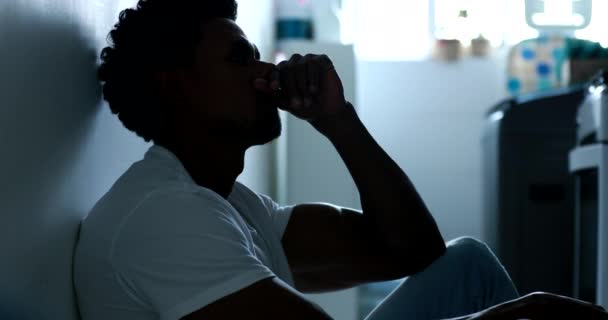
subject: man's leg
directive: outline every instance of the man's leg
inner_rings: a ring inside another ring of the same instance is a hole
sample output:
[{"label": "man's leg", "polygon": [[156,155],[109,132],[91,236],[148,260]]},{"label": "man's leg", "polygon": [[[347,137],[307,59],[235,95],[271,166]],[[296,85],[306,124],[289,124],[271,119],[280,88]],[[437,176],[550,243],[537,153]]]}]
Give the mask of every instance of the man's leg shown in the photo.
[{"label": "man's leg", "polygon": [[511,280],[506,271],[495,256],[485,244],[474,239],[465,237],[453,240],[447,243],[447,252],[424,271],[405,279],[366,319],[371,320],[409,320],[446,319],[471,314],[503,302],[517,298],[518,294]]}]

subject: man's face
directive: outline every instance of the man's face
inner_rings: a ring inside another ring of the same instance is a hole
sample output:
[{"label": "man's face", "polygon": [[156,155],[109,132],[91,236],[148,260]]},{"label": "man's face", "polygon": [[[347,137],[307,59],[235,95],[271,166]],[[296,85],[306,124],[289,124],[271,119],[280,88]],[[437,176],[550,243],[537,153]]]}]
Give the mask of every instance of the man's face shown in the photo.
[{"label": "man's face", "polygon": [[192,127],[191,131],[204,137],[212,136],[232,139],[247,146],[266,144],[281,135],[281,124],[277,107],[271,103],[269,97],[255,90],[253,85],[256,78],[266,76],[274,66],[271,64],[259,61],[260,55],[257,48],[249,42],[241,29],[229,19],[214,19],[204,24],[202,38],[197,49],[197,55],[192,74],[185,81],[183,88],[187,106],[179,114],[179,121]]}]

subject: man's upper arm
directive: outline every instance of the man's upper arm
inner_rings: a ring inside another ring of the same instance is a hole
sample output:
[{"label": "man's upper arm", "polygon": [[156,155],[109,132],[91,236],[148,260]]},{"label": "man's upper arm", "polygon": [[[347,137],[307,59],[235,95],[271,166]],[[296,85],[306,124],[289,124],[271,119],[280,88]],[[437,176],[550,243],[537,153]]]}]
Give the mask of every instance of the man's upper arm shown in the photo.
[{"label": "man's upper arm", "polygon": [[182,318],[184,320],[195,320],[234,319],[278,319],[311,320],[324,320],[331,319],[323,310],[313,303],[309,301],[298,292],[284,283],[279,278],[274,277],[260,281],[250,286],[223,298],[209,305]]},{"label": "man's upper arm", "polygon": [[417,259],[413,257],[404,261],[403,255],[396,255],[388,250],[378,235],[374,234],[370,220],[360,212],[352,209],[342,208],[326,204],[307,204],[296,206],[293,211],[282,241],[288,260],[293,272],[297,289],[306,292],[320,292],[337,290],[352,287],[364,283],[399,279],[415,273],[427,267],[416,264]]}]

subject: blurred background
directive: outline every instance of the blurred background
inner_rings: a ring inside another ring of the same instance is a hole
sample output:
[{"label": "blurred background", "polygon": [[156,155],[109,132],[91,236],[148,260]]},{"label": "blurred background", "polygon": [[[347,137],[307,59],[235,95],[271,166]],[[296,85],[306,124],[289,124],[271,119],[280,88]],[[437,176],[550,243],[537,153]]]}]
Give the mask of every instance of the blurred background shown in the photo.
[{"label": "blurred background", "polygon": [[[541,290],[574,296],[608,307],[608,219],[606,203],[607,117],[604,108],[604,67],[608,66],[608,0],[240,0],[238,23],[260,49],[264,60],[278,62],[295,53],[327,53],[333,60],[345,86],[345,93],[372,134],[412,179],[434,215],[446,240],[465,235],[487,241],[504,263],[522,293]],[[0,4],[0,142],[4,151],[0,161],[0,318],[78,319],[71,284],[71,255],[80,220],[131,164],[142,157],[149,146],[122,127],[102,100],[95,69],[107,35],[122,9],[136,5],[136,0],[3,0]],[[320,201],[360,208],[355,185],[331,145],[307,124],[282,113],[286,133],[274,144],[250,149],[240,182],[285,204]],[[380,283],[335,293],[309,296],[337,319],[362,319],[396,284]]]}]

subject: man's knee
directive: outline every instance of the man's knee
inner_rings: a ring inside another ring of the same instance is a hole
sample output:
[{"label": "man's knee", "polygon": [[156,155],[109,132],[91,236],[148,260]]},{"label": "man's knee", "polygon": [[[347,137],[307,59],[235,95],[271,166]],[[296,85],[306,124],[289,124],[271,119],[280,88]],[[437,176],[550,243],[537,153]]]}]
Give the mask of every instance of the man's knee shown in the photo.
[{"label": "man's knee", "polygon": [[481,248],[487,247],[487,245],[483,242],[475,238],[468,236],[464,236],[462,237],[456,238],[447,242],[447,245],[450,246],[466,247]]},{"label": "man's knee", "polygon": [[496,258],[488,246],[483,242],[477,239],[470,237],[461,237],[450,241],[447,244],[447,254],[460,261],[465,262],[469,262],[471,261],[479,263],[490,260],[495,263]]},{"label": "man's knee", "polygon": [[470,237],[461,237],[448,242],[446,255],[451,255],[447,263],[451,265],[453,269],[462,272],[475,281],[491,286],[495,289],[495,295],[492,301],[498,303],[517,298],[518,296],[517,290],[513,284],[505,268],[487,245],[483,242]]}]

